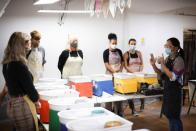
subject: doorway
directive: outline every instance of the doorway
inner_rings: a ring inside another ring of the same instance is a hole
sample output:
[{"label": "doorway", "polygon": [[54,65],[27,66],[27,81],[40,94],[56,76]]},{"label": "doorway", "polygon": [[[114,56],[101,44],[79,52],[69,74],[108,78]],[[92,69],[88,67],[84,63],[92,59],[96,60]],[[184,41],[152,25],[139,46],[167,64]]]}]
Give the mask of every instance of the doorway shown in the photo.
[{"label": "doorway", "polygon": [[185,70],[184,77],[183,81],[184,85],[188,85],[188,80],[192,79],[196,79],[196,30],[187,29],[189,30],[184,30],[183,37],[183,47],[185,54]]}]

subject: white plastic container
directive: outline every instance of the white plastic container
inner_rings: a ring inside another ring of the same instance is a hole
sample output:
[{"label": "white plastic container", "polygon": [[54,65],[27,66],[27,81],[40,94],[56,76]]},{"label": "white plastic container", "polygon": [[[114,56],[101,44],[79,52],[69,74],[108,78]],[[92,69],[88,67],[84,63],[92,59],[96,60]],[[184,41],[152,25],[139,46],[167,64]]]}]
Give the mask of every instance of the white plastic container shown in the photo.
[{"label": "white plastic container", "polygon": [[58,111],[66,110],[82,108],[87,108],[94,107],[94,104],[90,101],[92,100],[86,97],[74,97],[70,98],[68,97],[64,97],[66,98],[61,98],[53,99],[49,100],[50,108],[51,109]]},{"label": "white plastic container", "polygon": [[79,92],[75,90],[71,89],[59,89],[57,90],[40,91],[39,93],[40,97],[40,99],[44,100],[48,100],[56,98],[67,97],[79,97]]},{"label": "white plastic container", "polygon": [[68,80],[72,82],[79,83],[87,82],[91,82],[91,81],[90,77],[86,76],[72,76],[68,77]]},{"label": "white plastic container", "polygon": [[41,107],[39,111],[40,111],[40,118],[41,122],[46,123],[50,122],[49,121],[49,105],[48,101],[51,99],[65,97],[79,97],[79,92],[75,91],[77,90],[69,89],[63,89],[59,90],[55,90],[41,91],[39,92],[40,98],[39,103],[40,101]]},{"label": "white plastic container", "polygon": [[65,110],[58,113],[58,114],[61,125],[61,131],[66,131],[63,129],[66,129],[66,124],[70,121],[79,119],[84,118],[90,118],[94,117],[98,118],[102,116],[111,116],[115,115],[111,112],[101,107],[95,107],[93,108],[85,108],[81,109]]},{"label": "white plastic container", "polygon": [[94,107],[94,103],[92,103],[90,99],[86,97],[71,97],[73,98],[69,97],[70,98],[66,97],[68,98],[61,98],[53,99],[49,100],[50,112],[49,110],[50,114],[49,112],[50,116],[49,117],[50,119],[49,130],[59,131],[60,129],[60,124],[59,119],[57,114],[59,111],[66,110],[77,109],[86,108],[90,108]]},{"label": "white plastic container", "polygon": [[89,76],[91,79],[91,80],[98,81],[105,81],[112,80],[112,75],[102,74],[97,74]]},{"label": "white plastic container", "polygon": [[52,83],[48,84],[50,83],[44,83],[42,84],[36,84],[35,87],[38,92],[43,91],[53,90],[64,89],[69,89],[70,87],[71,86],[60,84],[56,84]]},{"label": "white plastic container", "polygon": [[122,79],[126,79],[135,78],[137,76],[135,74],[131,73],[114,73],[114,78]]},{"label": "white plastic container", "polygon": [[54,83],[63,84],[67,84],[68,83],[67,79],[51,78],[45,78],[47,77],[43,78],[40,78],[37,83]]},{"label": "white plastic container", "polygon": [[132,73],[137,77],[150,78],[157,78],[157,74],[153,73],[149,73],[139,72],[134,72],[136,73]]},{"label": "white plastic container", "polygon": [[132,130],[135,131],[151,131],[147,129],[139,129],[137,130]]},{"label": "white plastic container", "polygon": [[[133,123],[122,118],[116,115],[112,116],[103,116],[98,118],[94,117],[96,118],[87,118],[75,120],[68,122],[67,125],[68,131],[131,131],[132,129],[132,127]],[[104,128],[105,123],[109,121],[118,121],[122,123],[122,125],[120,126],[108,128]]]}]

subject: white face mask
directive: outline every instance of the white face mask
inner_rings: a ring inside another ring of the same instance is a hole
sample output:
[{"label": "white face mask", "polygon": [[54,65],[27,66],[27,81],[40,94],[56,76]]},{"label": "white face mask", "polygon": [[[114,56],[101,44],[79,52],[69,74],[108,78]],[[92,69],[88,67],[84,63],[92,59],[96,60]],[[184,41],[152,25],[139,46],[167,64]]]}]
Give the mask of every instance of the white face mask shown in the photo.
[{"label": "white face mask", "polygon": [[136,45],[131,45],[129,46],[130,50],[134,50],[133,51],[136,49]]},{"label": "white face mask", "polygon": [[116,46],[118,45],[114,45],[112,44],[110,45],[111,49],[116,49]]}]

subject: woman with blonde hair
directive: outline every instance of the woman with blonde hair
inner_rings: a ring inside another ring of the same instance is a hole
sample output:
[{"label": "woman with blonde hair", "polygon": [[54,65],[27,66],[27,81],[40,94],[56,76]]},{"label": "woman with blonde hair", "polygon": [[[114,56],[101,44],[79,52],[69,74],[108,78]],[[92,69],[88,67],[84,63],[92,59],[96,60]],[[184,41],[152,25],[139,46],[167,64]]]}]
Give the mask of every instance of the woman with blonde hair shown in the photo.
[{"label": "woman with blonde hair", "polygon": [[36,106],[38,106],[38,102],[37,102],[39,98],[38,93],[35,88],[33,84],[33,78],[26,65],[27,61],[26,58],[24,33],[20,32],[14,32],[11,36],[10,38],[7,46],[4,53],[4,57],[2,62],[3,66],[3,73],[8,91],[10,98],[7,110],[9,117],[13,120],[15,127],[16,130],[25,131],[38,131],[38,121],[36,115]]}]

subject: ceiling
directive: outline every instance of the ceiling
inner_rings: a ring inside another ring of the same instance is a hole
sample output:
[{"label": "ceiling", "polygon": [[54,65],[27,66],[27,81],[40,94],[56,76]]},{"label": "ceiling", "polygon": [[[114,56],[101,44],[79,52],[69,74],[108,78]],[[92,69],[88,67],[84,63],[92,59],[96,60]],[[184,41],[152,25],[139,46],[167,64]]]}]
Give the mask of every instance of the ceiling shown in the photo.
[{"label": "ceiling", "polygon": [[[142,13],[152,13],[171,14],[179,14],[184,15],[182,14],[195,15],[196,17],[196,0],[132,0],[132,7],[129,9],[127,9],[127,12]],[[36,13],[37,10],[40,9],[61,9],[64,7],[63,4],[63,0],[55,4],[50,5],[38,6],[34,6],[33,4],[34,0],[11,0],[10,5],[8,6],[6,11],[12,14],[18,13],[28,13],[29,11],[29,14],[33,12]],[[79,10],[84,9],[84,0],[70,0],[70,2],[68,6],[68,10]],[[6,2],[8,0],[0,0],[0,11],[1,11],[3,6]]]},{"label": "ceiling", "polygon": [[183,12],[187,14],[195,14],[196,16],[196,0],[133,0],[132,5],[132,9],[131,7],[130,11],[146,13],[165,13],[174,14],[183,13]]},{"label": "ceiling", "polygon": [[[196,0],[132,0],[132,6],[129,10],[128,12],[145,13],[158,13],[180,14],[178,13],[183,14],[181,13],[187,14],[191,14],[196,15]],[[70,0],[69,6],[68,9],[84,9],[84,0]],[[55,4],[48,6],[39,6],[42,8],[50,9],[54,9],[61,8],[62,9],[64,1],[65,0],[61,0],[61,1]],[[37,7],[39,7],[38,5]]]}]

